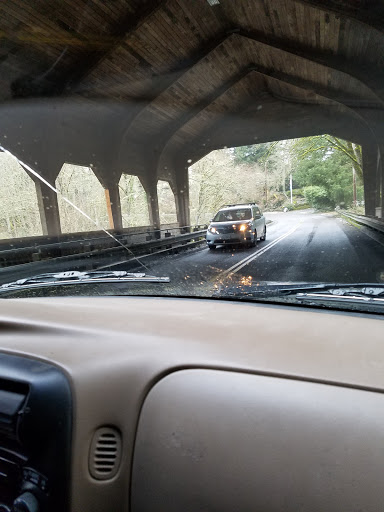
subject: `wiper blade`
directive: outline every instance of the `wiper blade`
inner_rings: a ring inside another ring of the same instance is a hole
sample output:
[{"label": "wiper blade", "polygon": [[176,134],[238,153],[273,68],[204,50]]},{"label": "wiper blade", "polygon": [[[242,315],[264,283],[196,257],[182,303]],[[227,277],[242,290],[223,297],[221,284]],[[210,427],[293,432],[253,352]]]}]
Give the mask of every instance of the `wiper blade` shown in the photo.
[{"label": "wiper blade", "polygon": [[169,277],[160,277],[148,275],[144,273],[134,273],[123,271],[91,271],[87,272],[71,271],[41,274],[28,278],[18,280],[14,282],[7,283],[0,286],[0,293],[20,289],[48,286],[66,285],[84,283],[105,283],[138,282],[161,283],[166,283],[170,282]]},{"label": "wiper blade", "polygon": [[313,304],[311,305],[324,304],[331,305],[336,303],[343,306],[353,307],[361,310],[368,308],[367,311],[378,311],[382,312],[384,309],[384,298],[383,293],[371,296],[367,295],[349,293],[345,294],[330,293],[328,292],[321,293],[315,292],[317,293],[300,293],[296,294],[296,300],[302,303]]},{"label": "wiper blade", "polygon": [[384,286],[380,284],[370,283],[339,284],[333,283],[313,283],[309,284],[303,283],[259,283],[258,285],[246,286],[240,285],[230,286],[216,291],[216,295],[220,296],[244,298],[262,298],[285,297],[294,296],[298,299],[306,299],[307,296],[329,297],[333,297],[341,299],[361,297],[362,298],[377,298],[384,297]]},{"label": "wiper blade", "polygon": [[352,296],[377,297],[384,296],[384,286],[380,284],[370,283],[341,284],[331,283],[315,283],[307,284],[297,283],[291,284],[281,283],[267,284],[261,286],[253,287],[239,286],[231,287],[227,290],[222,291],[227,294],[231,293],[249,297],[264,296],[266,297],[277,296],[304,295],[309,293],[316,294],[322,294],[326,293],[330,295],[341,297]]},{"label": "wiper blade", "polygon": [[303,304],[330,307],[346,308],[359,311],[375,312],[382,313],[384,309],[384,288],[383,284],[369,283],[339,284],[333,283],[275,283],[257,283],[257,285],[236,285],[227,287],[223,289],[220,287],[215,291],[214,296],[219,297],[233,298],[237,300],[255,300],[279,302],[288,302],[292,304]]},{"label": "wiper blade", "polygon": [[333,303],[338,302],[338,303],[369,306],[377,306],[384,309],[384,288],[382,285],[370,284],[356,284],[354,285],[346,285],[335,287],[330,286],[320,291],[315,291],[296,293],[296,299],[303,302],[310,302],[314,304],[321,302]]},{"label": "wiper blade", "polygon": [[[313,291],[310,293],[297,293],[298,298],[304,297],[308,295],[315,296],[332,296],[338,298],[346,298],[350,297],[357,298],[361,298],[367,300],[375,298],[384,297],[384,288],[382,285],[368,284],[354,284],[356,285],[331,286],[327,286],[321,291]],[[299,290],[295,290],[296,293]]]}]

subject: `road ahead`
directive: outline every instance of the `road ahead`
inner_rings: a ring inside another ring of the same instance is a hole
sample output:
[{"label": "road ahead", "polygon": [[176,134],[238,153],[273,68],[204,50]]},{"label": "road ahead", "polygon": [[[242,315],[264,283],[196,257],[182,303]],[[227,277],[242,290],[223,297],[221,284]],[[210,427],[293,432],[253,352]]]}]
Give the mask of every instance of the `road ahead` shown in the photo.
[{"label": "road ahead", "polygon": [[266,214],[266,218],[274,222],[267,227],[267,241],[258,243],[256,248],[243,248],[233,249],[225,247],[211,251],[205,248],[167,257],[151,265],[150,270],[157,275],[168,275],[174,283],[202,285],[220,280],[232,280],[243,282],[251,279],[254,284],[258,282],[336,282],[340,283],[369,282],[384,282],[384,238],[373,234],[368,229],[352,225],[333,214],[319,214],[309,210],[304,211]]},{"label": "road ahead", "polygon": [[[180,295],[210,295],[219,287],[262,284],[268,282],[288,282],[292,283],[313,282],[339,283],[372,282],[384,283],[384,236],[377,234],[368,228],[350,224],[333,213],[321,214],[308,210],[303,211],[265,214],[272,223],[267,225],[267,241],[257,243],[257,248],[239,248],[220,247],[213,251],[204,246],[175,255],[168,255],[151,261],[145,272],[159,276],[169,276],[171,281],[166,293]],[[58,262],[47,261],[0,269],[0,284],[44,272],[61,271],[73,269],[77,261],[62,261]],[[132,271],[132,267],[121,261],[121,254],[118,263],[106,267],[114,270],[125,270]],[[105,268],[105,263],[98,267],[97,261],[89,260],[95,269]],[[77,263],[84,266],[87,262],[82,259]]]}]

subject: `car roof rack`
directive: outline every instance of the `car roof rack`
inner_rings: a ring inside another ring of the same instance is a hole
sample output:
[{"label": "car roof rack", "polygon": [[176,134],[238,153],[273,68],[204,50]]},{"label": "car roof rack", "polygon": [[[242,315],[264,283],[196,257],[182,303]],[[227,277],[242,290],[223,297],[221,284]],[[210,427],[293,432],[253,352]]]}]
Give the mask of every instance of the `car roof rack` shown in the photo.
[{"label": "car roof rack", "polygon": [[257,206],[257,203],[255,202],[247,202],[249,203],[244,203],[228,204],[222,205],[220,208],[220,210],[224,208],[232,207],[245,206]]}]

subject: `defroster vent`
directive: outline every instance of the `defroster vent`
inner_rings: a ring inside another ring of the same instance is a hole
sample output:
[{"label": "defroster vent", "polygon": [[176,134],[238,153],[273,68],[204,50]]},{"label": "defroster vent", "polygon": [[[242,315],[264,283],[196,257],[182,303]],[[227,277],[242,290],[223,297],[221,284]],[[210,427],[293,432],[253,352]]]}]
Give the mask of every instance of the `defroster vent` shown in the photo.
[{"label": "defroster vent", "polygon": [[121,458],[122,444],[120,432],[116,428],[110,427],[100,427],[95,433],[92,440],[89,457],[89,471],[93,478],[100,480],[105,480],[113,478],[116,474],[119,468]]}]

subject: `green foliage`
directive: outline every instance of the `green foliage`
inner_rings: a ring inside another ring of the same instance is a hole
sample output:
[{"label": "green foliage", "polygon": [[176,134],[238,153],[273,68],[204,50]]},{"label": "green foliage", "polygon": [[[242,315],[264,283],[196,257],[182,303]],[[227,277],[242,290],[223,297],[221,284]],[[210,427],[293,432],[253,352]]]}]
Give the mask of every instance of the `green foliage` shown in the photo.
[{"label": "green foliage", "polygon": [[294,210],[301,210],[310,208],[310,205],[307,203],[294,203]]},{"label": "green foliage", "polygon": [[255,163],[260,163],[270,154],[273,147],[274,143],[262,143],[262,144],[243,146],[237,147],[233,149],[234,161],[235,164],[248,163],[257,162]]},{"label": "green foliage", "polygon": [[[309,202],[316,207],[334,207],[341,204],[350,205],[353,199],[352,174],[352,164],[350,159],[344,152],[325,147],[316,151],[310,151],[296,161],[296,170],[294,175],[295,183],[301,187],[320,187],[325,194],[314,197]],[[308,201],[308,193],[303,192]]]},{"label": "green foliage", "polygon": [[343,140],[331,135],[319,135],[317,136],[307,137],[295,140],[292,144],[291,151],[297,162],[309,157],[314,153],[323,155],[336,154],[343,157],[345,161],[349,161],[350,165],[354,167],[357,174],[362,179],[362,150],[361,146],[348,141]]},{"label": "green foliage", "polygon": [[307,200],[302,200],[300,201],[293,201],[293,203],[291,203],[288,201],[286,201],[282,206],[283,211],[286,207],[288,211],[297,210],[307,209],[311,207],[312,206],[305,201]]},{"label": "green foliage", "polygon": [[331,206],[330,200],[329,200],[327,191],[323,186],[309,186],[305,187],[303,191],[306,201],[312,206],[316,208],[322,208]]}]

